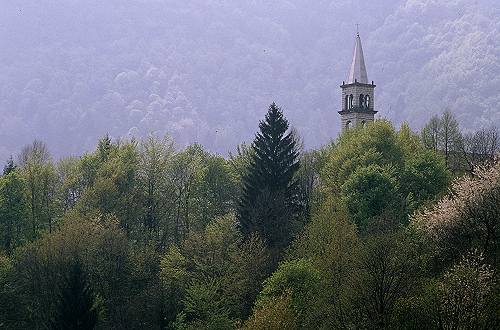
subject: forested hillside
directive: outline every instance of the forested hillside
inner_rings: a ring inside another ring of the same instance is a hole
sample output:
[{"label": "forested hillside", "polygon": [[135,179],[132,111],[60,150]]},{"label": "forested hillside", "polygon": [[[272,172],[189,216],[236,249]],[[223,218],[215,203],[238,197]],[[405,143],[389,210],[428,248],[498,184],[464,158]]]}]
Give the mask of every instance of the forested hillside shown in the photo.
[{"label": "forested hillside", "polygon": [[340,98],[339,85],[347,74],[354,42],[355,24],[359,23],[365,50],[369,79],[376,82],[376,106],[381,117],[389,118],[397,124],[407,120],[414,129],[420,129],[430,116],[449,108],[465,129],[474,130],[499,123],[499,6],[496,0],[459,0],[449,1],[415,0],[361,1],[349,0],[309,1],[176,1],[172,0],[90,1],[27,0],[23,1],[4,1],[0,15],[0,159],[3,161],[36,138],[46,141],[55,156],[78,154],[92,149],[96,140],[107,133],[114,138],[126,136],[146,137],[151,131],[160,136],[168,133],[181,145],[199,143],[209,150],[225,154],[242,141],[251,141],[255,127],[268,104],[274,101],[282,105],[308,147],[318,147],[338,135]]},{"label": "forested hillside", "polygon": [[494,329],[500,327],[500,192],[499,131],[484,129],[465,134],[450,111],[431,118],[418,134],[405,123],[397,128],[389,121],[379,120],[343,132],[334,142],[306,152],[285,113],[274,102],[258,125],[253,143],[235,146],[236,152],[225,158],[208,151],[197,143],[182,148],[171,138],[152,135],[142,139],[112,139],[107,135],[100,138],[92,152],[55,160],[44,142],[36,140],[23,147],[5,166],[0,177],[0,329],[242,329]]}]

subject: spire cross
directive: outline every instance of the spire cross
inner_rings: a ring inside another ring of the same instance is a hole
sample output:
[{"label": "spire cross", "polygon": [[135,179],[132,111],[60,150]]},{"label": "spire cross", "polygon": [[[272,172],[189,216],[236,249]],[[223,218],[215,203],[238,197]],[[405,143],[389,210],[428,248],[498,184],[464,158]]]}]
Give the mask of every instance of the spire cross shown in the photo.
[{"label": "spire cross", "polygon": [[357,36],[359,36],[359,25],[357,22],[356,27]]}]

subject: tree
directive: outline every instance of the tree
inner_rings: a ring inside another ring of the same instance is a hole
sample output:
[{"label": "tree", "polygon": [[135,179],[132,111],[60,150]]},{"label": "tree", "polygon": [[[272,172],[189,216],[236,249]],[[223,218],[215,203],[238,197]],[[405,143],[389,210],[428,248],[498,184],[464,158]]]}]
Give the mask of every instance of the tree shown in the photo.
[{"label": "tree", "polygon": [[467,163],[470,174],[474,172],[476,166],[485,165],[490,165],[494,163],[500,149],[500,138],[497,128],[484,129],[484,128],[476,132],[465,135],[463,139],[462,148],[462,154]]},{"label": "tree", "polygon": [[57,194],[60,201],[63,212],[66,212],[75,206],[81,197],[85,188],[82,171],[81,170],[82,160],[76,157],[69,157],[61,160],[57,163],[56,172],[58,183],[58,190]]},{"label": "tree", "polygon": [[296,176],[298,180],[299,202],[300,208],[302,212],[301,217],[300,229],[309,221],[313,207],[319,205],[320,195],[317,190],[319,186],[319,179],[320,171],[324,156],[321,151],[312,151],[308,152],[302,153],[300,161],[301,166],[297,172]]},{"label": "tree", "polygon": [[414,249],[408,237],[402,232],[389,232],[368,237],[363,240],[362,252],[359,259],[359,270],[353,279],[354,303],[354,309],[359,312],[357,323],[361,328],[370,327],[381,329],[387,328],[391,325],[397,301],[410,292],[414,284],[419,277],[419,271],[420,261],[418,257],[418,252]]},{"label": "tree", "polygon": [[0,178],[0,244],[7,254],[11,254],[13,248],[19,246],[21,242],[29,237],[29,223],[27,222],[28,212],[26,197],[26,184],[18,170],[14,170],[5,175]]},{"label": "tree", "polygon": [[21,172],[26,182],[28,194],[28,200],[31,216],[32,239],[36,238],[41,228],[46,228],[51,232],[53,228],[53,220],[55,216],[55,203],[56,181],[55,170],[50,155],[46,146],[43,142],[36,140],[30,145],[24,147],[20,155]]},{"label": "tree", "polygon": [[198,218],[201,212],[197,208],[201,207],[200,192],[199,188],[203,180],[207,170],[207,166],[206,161],[208,156],[206,151],[200,145],[194,144],[175,154],[169,169],[169,176],[173,189],[174,213],[173,218],[173,237],[176,244],[179,244],[188,234],[193,227],[199,229],[203,227]]},{"label": "tree", "polygon": [[98,142],[97,149],[97,153],[98,157],[102,163],[103,162],[106,161],[113,150],[114,149],[118,146],[114,144],[108,134],[105,135],[105,136],[101,138]]},{"label": "tree", "polygon": [[218,292],[220,286],[215,279],[207,281],[192,283],[187,289],[183,302],[184,310],[178,315],[174,324],[174,328],[180,330],[193,330],[197,329],[218,330],[227,330],[234,329],[234,322],[230,319],[228,309],[224,304],[224,300]]},{"label": "tree", "polygon": [[322,316],[325,328],[353,328],[353,314],[355,310],[352,303],[353,299],[353,293],[352,278],[358,276],[360,249],[360,240],[357,234],[356,226],[350,221],[347,211],[340,209],[341,205],[330,200],[321,205],[319,209],[313,211],[312,218],[302,233],[292,244],[287,260],[292,260],[302,258],[311,261],[320,274],[320,292],[314,297],[315,307]]},{"label": "tree", "polygon": [[418,152],[412,152],[412,155],[407,157],[405,161],[404,170],[399,186],[403,196],[406,196],[409,214],[418,209],[425,204],[433,201],[444,193],[448,187],[451,175],[446,166],[443,158],[430,150],[414,149]]},{"label": "tree", "polygon": [[77,259],[71,268],[69,273],[66,277],[66,279],[60,293],[56,313],[51,323],[51,329],[58,330],[90,330],[95,328],[98,322],[99,314],[99,306],[95,295],[86,278],[86,275],[82,268],[82,266]]},{"label": "tree", "polygon": [[398,134],[398,142],[403,152],[404,160],[404,168],[401,177],[399,186],[403,196],[408,200],[406,202],[409,213],[411,213],[426,203],[433,200],[445,191],[448,186],[451,175],[447,169],[444,158],[435,152],[426,148],[422,143],[417,134],[412,132],[407,123],[403,123]]},{"label": "tree", "polygon": [[26,329],[31,327],[24,320],[25,315],[28,311],[22,297],[16,287],[16,274],[12,259],[5,255],[0,250],[0,328],[9,330],[14,329]]},{"label": "tree", "polygon": [[425,147],[432,150],[436,152],[439,150],[440,144],[440,140],[441,122],[440,118],[435,114],[424,127],[421,133],[421,138],[423,143]]},{"label": "tree", "polygon": [[90,285],[103,306],[103,316],[99,321],[99,327],[106,328],[135,329],[139,328],[158,329],[162,326],[161,306],[162,300],[158,274],[159,268],[158,257],[152,249],[131,243],[115,218],[103,216],[92,218],[82,216],[74,211],[70,211],[56,230],[51,233],[46,232],[34,242],[29,243],[11,258],[14,269],[12,285],[15,289],[15,294],[23,302],[17,307],[24,310],[18,322],[25,322],[27,330],[50,324],[58,310],[61,297],[55,288],[65,289],[68,280],[63,274],[70,274],[76,260],[79,260],[86,274],[86,283]]},{"label": "tree", "polygon": [[455,157],[460,150],[460,146],[462,142],[462,137],[457,120],[451,112],[447,110],[443,114],[441,118],[441,128],[440,133],[441,147],[445,155],[445,162],[447,166],[450,166],[450,152],[453,152]]},{"label": "tree", "polygon": [[247,330],[271,330],[275,329],[290,330],[294,330],[298,329],[298,320],[292,305],[292,298],[290,294],[286,294],[278,297],[272,297],[255,309],[254,313],[252,315],[245,323],[242,329]]},{"label": "tree", "polygon": [[157,244],[161,248],[166,245],[166,239],[171,230],[169,221],[171,215],[169,210],[173,208],[174,204],[172,198],[164,198],[173,195],[173,187],[170,183],[168,175],[168,171],[171,165],[175,150],[173,140],[167,136],[162,139],[158,139],[154,136],[150,136],[139,144],[140,159],[138,173],[139,187],[144,210],[142,224],[146,240],[151,240]]},{"label": "tree", "polygon": [[229,163],[231,166],[232,174],[235,178],[238,183],[239,189],[240,190],[239,194],[240,196],[243,189],[243,180],[251,166],[253,156],[254,152],[252,146],[243,143],[238,145],[237,144],[236,154],[229,152]]},{"label": "tree", "polygon": [[473,177],[467,175],[452,183],[450,194],[441,198],[436,205],[432,206],[416,215],[412,221],[418,230],[426,236],[434,246],[439,265],[444,266],[471,249],[476,248],[483,253],[488,263],[497,266],[500,260],[499,256],[500,250],[500,201],[500,164],[497,163],[491,167],[485,167],[477,168]]},{"label": "tree", "polygon": [[223,216],[234,210],[237,199],[237,184],[236,180],[232,175],[229,164],[223,157],[215,155],[208,155],[206,162],[206,170],[202,181],[199,187],[200,197],[199,207],[200,206],[200,224],[203,228],[209,221]]},{"label": "tree", "polygon": [[256,302],[256,310],[262,309],[270,300],[291,295],[291,306],[297,321],[297,325],[298,329],[319,329],[325,320],[320,317],[321,311],[318,307],[318,300],[316,299],[319,295],[321,290],[320,274],[311,261],[304,259],[297,259],[281,263],[279,267],[269,278],[265,280],[263,288]]},{"label": "tree", "polygon": [[[139,160],[139,155],[136,142],[128,142],[117,146],[113,146],[100,163],[97,164],[91,183],[84,192],[79,202],[78,207],[79,211],[85,214],[91,213],[117,216],[123,229],[131,236],[136,229],[142,211],[137,182],[137,176]],[[94,157],[101,154],[100,148]]]},{"label": "tree", "polygon": [[[399,194],[396,180],[394,179],[395,175],[392,173],[390,168],[381,168],[378,164],[365,167],[360,167],[354,172],[342,186],[342,198],[353,220],[358,226],[361,231],[365,231],[370,221],[374,221],[374,217],[380,216],[389,212],[393,214],[397,219],[404,219],[403,204],[402,198]],[[400,220],[396,223],[402,222]]]},{"label": "tree", "polygon": [[269,108],[264,121],[259,124],[260,131],[256,136],[252,145],[253,152],[251,164],[243,179],[243,191],[238,210],[238,219],[240,227],[246,237],[256,232],[263,238],[276,256],[290,241],[293,236],[293,223],[299,213],[297,202],[297,180],[293,177],[299,168],[299,153],[296,147],[296,141],[293,134],[288,131],[288,122],[284,117],[282,111],[273,103]]},{"label": "tree", "polygon": [[12,156],[11,155],[4,167],[3,171],[3,175],[7,175],[15,170],[17,167],[15,164]]},{"label": "tree", "polygon": [[441,117],[433,116],[423,129],[421,135],[422,141],[426,147],[436,152],[443,152],[445,159],[445,163],[448,168],[458,169],[459,165],[458,153],[460,152],[462,144],[462,137],[458,123],[454,115],[448,110],[446,110]]},{"label": "tree", "polygon": [[490,324],[492,316],[497,312],[497,307],[492,299],[493,297],[494,283],[495,279],[493,268],[486,263],[482,254],[476,251],[472,251],[465,256],[459,263],[455,265],[445,273],[442,280],[439,284],[439,296],[440,304],[439,308],[444,329],[489,329],[498,327],[498,319],[496,325]]},{"label": "tree", "polygon": [[[254,236],[244,241],[242,236],[237,228],[234,217],[227,215],[209,223],[202,232],[190,232],[187,238],[178,246],[173,245],[161,260],[161,277],[165,294],[169,299],[166,304],[165,309],[166,320],[171,322],[184,313],[183,321],[190,322],[199,318],[187,309],[186,302],[193,302],[190,298],[197,300],[208,294],[213,295],[213,302],[220,305],[215,309],[221,311],[220,317],[229,316],[233,319],[242,319],[247,317],[250,311],[250,307],[261,288],[262,282],[269,272],[269,256],[262,241]],[[195,314],[199,315],[203,314],[202,308],[197,306]],[[211,308],[209,305],[203,308]]]},{"label": "tree", "polygon": [[324,198],[330,196],[340,202],[344,202],[354,220],[362,229],[367,224],[373,222],[370,218],[385,214],[381,219],[389,220],[392,216],[394,224],[405,223],[412,212],[419,207],[432,200],[448,186],[449,175],[441,155],[426,150],[417,135],[411,131],[407,124],[403,124],[398,133],[388,121],[376,121],[364,128],[354,128],[343,133],[338,139],[335,144],[325,148],[326,160],[320,171],[320,191]]},{"label": "tree", "polygon": [[329,148],[326,162],[321,172],[321,178],[325,189],[329,193],[340,197],[340,191],[342,186],[348,179],[358,168],[373,165],[377,165],[381,167],[390,167],[394,168],[398,177],[404,165],[404,155],[395,130],[391,123],[387,121],[381,120],[372,123],[365,128],[359,127],[343,132],[339,137],[335,144]]}]

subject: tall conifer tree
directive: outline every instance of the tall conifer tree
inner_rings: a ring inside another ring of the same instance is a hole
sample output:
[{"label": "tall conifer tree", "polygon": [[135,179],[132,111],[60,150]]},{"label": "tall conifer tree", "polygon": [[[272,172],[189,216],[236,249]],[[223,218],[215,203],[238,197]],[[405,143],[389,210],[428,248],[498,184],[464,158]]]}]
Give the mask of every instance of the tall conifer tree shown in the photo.
[{"label": "tall conifer tree", "polygon": [[3,171],[3,175],[6,175],[5,176],[16,170],[17,166],[15,164],[12,156],[11,155],[7,162],[5,166],[4,167]]},{"label": "tall conifer tree", "polygon": [[243,190],[238,211],[238,218],[241,230],[247,236],[257,232],[267,243],[271,251],[278,252],[288,244],[292,238],[295,221],[299,212],[298,197],[297,189],[298,185],[294,175],[299,168],[299,154],[294,134],[288,130],[289,125],[280,108],[274,102],[269,108],[264,121],[259,124],[260,132],[257,133],[252,146],[253,151],[250,166],[243,178]]},{"label": "tall conifer tree", "polygon": [[61,291],[56,314],[52,321],[51,328],[55,330],[89,330],[94,329],[97,323],[99,314],[96,298],[89,285],[84,272],[78,259],[73,265],[69,273],[64,286]]}]

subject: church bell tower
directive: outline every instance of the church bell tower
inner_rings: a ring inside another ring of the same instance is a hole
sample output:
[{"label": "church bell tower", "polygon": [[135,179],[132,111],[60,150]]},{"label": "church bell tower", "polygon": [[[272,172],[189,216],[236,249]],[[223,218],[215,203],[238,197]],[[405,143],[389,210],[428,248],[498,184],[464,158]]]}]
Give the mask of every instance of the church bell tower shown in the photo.
[{"label": "church bell tower", "polygon": [[353,58],[347,80],[343,82],[341,86],[342,92],[342,107],[340,111],[342,130],[357,126],[364,126],[369,122],[374,121],[374,115],[378,112],[374,110],[374,90],[375,86],[373,82],[369,83],[359,33],[357,33],[355,40],[355,45]]}]

